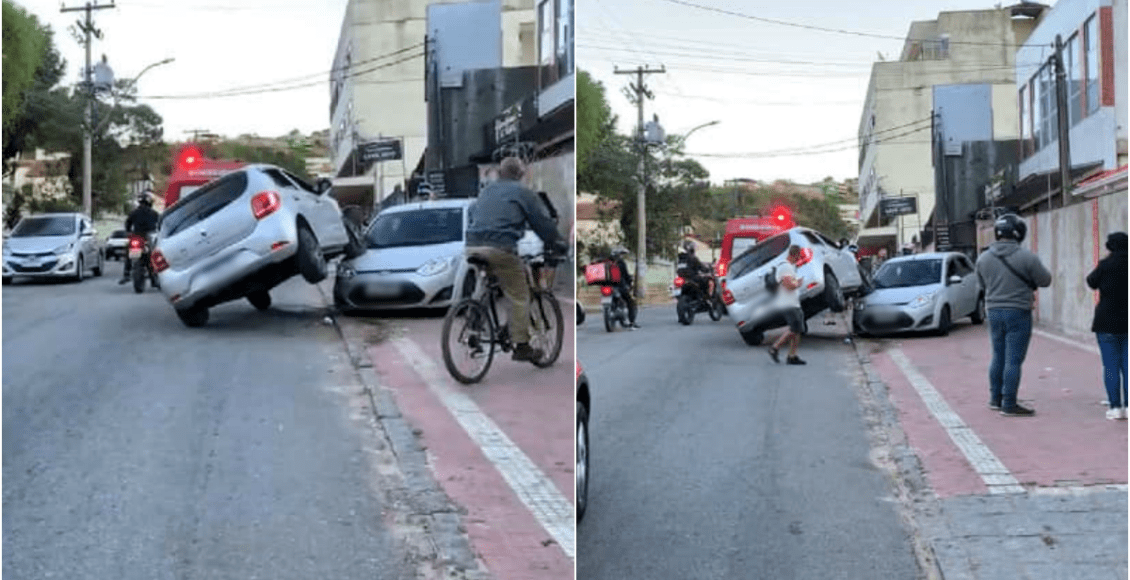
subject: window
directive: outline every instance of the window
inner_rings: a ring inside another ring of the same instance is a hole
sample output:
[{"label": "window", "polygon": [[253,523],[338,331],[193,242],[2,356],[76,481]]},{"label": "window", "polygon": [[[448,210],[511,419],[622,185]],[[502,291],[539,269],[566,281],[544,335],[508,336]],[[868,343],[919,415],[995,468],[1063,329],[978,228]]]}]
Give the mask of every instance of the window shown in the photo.
[{"label": "window", "polygon": [[1034,148],[1037,152],[1049,144],[1056,141],[1058,129],[1058,118],[1056,106],[1054,68],[1046,63],[1033,78],[1031,82],[1033,101],[1033,134]]},{"label": "window", "polygon": [[1031,109],[1029,101],[1030,97],[1027,84],[1020,87],[1019,99],[1021,150],[1021,157],[1026,158],[1032,154],[1033,150],[1031,141],[1032,137],[1032,126]]},{"label": "window", "polygon": [[167,209],[161,220],[160,229],[161,238],[170,238],[191,226],[203,221],[240,197],[246,189],[248,184],[247,171],[236,171],[211,182],[196,190],[192,196],[182,198],[171,208]]},{"label": "window", "polygon": [[440,208],[381,213],[374,221],[366,236],[368,247],[373,249],[380,248],[431,245],[463,241],[464,212],[462,207],[454,208]]},{"label": "window", "polygon": [[284,188],[293,188],[296,186],[288,180],[280,171],[273,169],[269,169],[262,171],[278,186]]},{"label": "window", "polygon": [[1084,42],[1085,66],[1086,82],[1085,86],[1087,106],[1086,111],[1089,114],[1098,110],[1100,101],[1099,88],[1099,39],[1096,16],[1092,15],[1086,22],[1084,26],[1085,37]]},{"label": "window", "polygon": [[1066,76],[1068,84],[1068,105],[1070,124],[1074,127],[1083,117],[1082,73],[1083,68],[1080,62],[1079,41],[1079,34],[1073,34],[1067,42],[1064,54]]},{"label": "window", "polygon": [[557,23],[556,56],[557,71],[559,78],[564,78],[573,72],[574,67],[572,50],[573,42],[573,0],[557,0],[557,12],[556,17]]},{"label": "window", "polygon": [[788,250],[791,240],[789,234],[785,233],[771,237],[754,246],[750,249],[733,260],[730,267],[728,278],[733,281],[738,279],[759,267],[779,257]]},{"label": "window", "polygon": [[551,48],[555,46],[554,39],[554,27],[553,18],[554,0],[543,0],[538,7],[539,44],[538,48],[539,56],[539,65],[544,66],[550,65],[553,61],[554,52]]},{"label": "window", "polygon": [[941,283],[942,265],[942,260],[898,260],[885,262],[875,274],[873,281],[876,288],[894,288],[923,286]]},{"label": "window", "polygon": [[51,216],[49,217],[40,217],[26,218],[19,223],[12,232],[10,238],[49,236],[58,236],[71,235],[75,233],[75,219],[70,216]]}]

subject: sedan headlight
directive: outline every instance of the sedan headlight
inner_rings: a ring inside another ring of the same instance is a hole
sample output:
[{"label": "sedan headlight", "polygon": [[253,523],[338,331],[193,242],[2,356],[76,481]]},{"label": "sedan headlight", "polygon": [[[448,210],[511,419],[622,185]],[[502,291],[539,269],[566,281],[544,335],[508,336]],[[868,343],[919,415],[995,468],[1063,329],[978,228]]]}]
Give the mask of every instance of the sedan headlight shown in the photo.
[{"label": "sedan headlight", "polygon": [[417,269],[417,273],[422,276],[435,276],[447,270],[451,265],[453,258],[447,257],[442,257],[430,260]]},{"label": "sedan headlight", "polygon": [[933,304],[939,292],[935,290],[918,296],[909,303],[912,308],[921,308]]},{"label": "sedan headlight", "polygon": [[70,242],[72,243],[65,244],[54,249],[53,253],[57,254],[61,254],[68,253],[74,249],[74,242]]}]

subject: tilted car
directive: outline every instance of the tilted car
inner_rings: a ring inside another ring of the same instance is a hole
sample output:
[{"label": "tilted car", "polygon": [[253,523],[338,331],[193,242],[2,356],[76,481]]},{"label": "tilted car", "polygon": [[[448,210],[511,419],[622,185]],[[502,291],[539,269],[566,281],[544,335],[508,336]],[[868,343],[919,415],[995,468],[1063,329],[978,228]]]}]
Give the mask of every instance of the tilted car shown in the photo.
[{"label": "tilted car", "polygon": [[364,232],[365,252],[354,258],[344,260],[338,265],[333,295],[336,305],[344,311],[372,309],[439,308],[448,306],[456,299],[472,290],[475,279],[473,273],[469,273],[464,259],[465,237],[469,208],[474,199],[452,199],[409,203],[391,207],[380,212]]},{"label": "tilted car", "polygon": [[362,247],[360,239],[345,221],[336,200],[329,194],[329,180],[320,180],[317,188],[284,169],[271,165],[255,164],[227,174],[185,195],[162,213],[151,263],[158,274],[161,289],[182,321],[191,327],[207,324],[209,307],[246,297],[255,308],[263,310],[271,305],[270,290],[297,273],[312,284],[327,277],[327,260],[343,254],[360,253]]},{"label": "tilted car", "polygon": [[69,278],[81,282],[88,270],[95,276],[101,276],[104,268],[103,254],[91,218],[79,213],[52,213],[24,217],[16,225],[3,245],[3,283],[8,284],[16,277],[41,278]]},{"label": "tilted car", "polygon": [[785,263],[790,245],[798,245],[802,251],[802,257],[797,266],[797,275],[803,279],[799,290],[801,306],[807,319],[826,309],[841,313],[846,307],[846,297],[860,294],[865,286],[865,280],[852,252],[816,231],[802,227],[796,227],[765,239],[732,260],[724,280],[723,300],[744,341],[751,345],[760,345],[764,338],[764,331],[787,325],[783,316],[773,305],[773,294],[766,288],[765,278],[777,267]]},{"label": "tilted car", "polygon": [[969,257],[957,252],[944,252],[911,255],[892,258],[880,266],[873,279],[874,290],[856,303],[853,315],[853,328],[857,334],[884,334],[911,331],[935,331],[940,334],[947,334],[955,320],[969,316],[974,324],[981,324],[985,318],[984,293]]}]

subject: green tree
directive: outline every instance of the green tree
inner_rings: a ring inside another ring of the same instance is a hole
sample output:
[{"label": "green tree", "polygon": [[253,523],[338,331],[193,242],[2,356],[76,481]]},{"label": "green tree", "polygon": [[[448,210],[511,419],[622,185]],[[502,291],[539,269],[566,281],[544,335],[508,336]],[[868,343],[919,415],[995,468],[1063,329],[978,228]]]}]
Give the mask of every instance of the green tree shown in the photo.
[{"label": "green tree", "polygon": [[44,53],[50,44],[51,36],[49,30],[42,26],[36,17],[9,0],[4,0],[2,16],[3,40],[2,89],[2,122],[5,141],[15,119],[22,110],[26,94],[35,85],[37,72],[44,60]]},{"label": "green tree", "polygon": [[587,169],[591,158],[603,142],[613,135],[615,118],[606,99],[603,85],[593,79],[587,71],[579,70],[576,89],[577,95],[577,140],[577,172],[584,173]]}]

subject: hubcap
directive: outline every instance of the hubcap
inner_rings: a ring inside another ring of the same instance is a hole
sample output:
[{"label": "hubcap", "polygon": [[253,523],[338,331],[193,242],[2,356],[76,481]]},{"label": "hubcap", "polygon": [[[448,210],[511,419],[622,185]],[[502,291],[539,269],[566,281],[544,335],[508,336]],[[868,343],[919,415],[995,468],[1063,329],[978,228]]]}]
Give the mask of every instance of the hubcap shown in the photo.
[{"label": "hubcap", "polygon": [[586,499],[581,494],[586,490],[587,476],[587,426],[583,423],[578,423],[576,441],[576,463],[575,467],[576,489],[576,497],[584,503]]}]

